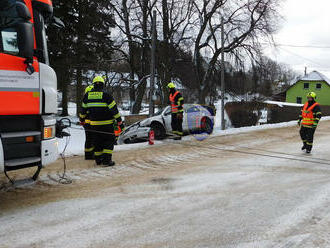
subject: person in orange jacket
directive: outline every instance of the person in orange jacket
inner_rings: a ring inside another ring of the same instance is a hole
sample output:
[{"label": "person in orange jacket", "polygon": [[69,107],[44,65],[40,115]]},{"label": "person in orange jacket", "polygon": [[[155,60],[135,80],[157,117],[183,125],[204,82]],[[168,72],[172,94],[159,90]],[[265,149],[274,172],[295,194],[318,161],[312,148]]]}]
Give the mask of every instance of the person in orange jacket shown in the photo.
[{"label": "person in orange jacket", "polygon": [[304,104],[301,115],[299,117],[298,124],[301,128],[300,129],[300,135],[303,142],[303,145],[302,150],[306,150],[306,153],[310,153],[312,149],[313,145],[314,134],[315,132],[319,122],[322,116],[321,109],[319,103],[316,102],[316,93],[312,92],[308,92],[307,97],[308,101]]},{"label": "person in orange jacket", "polygon": [[175,88],[175,84],[171,82],[166,86],[168,87],[170,92],[169,99],[171,105],[172,117],[171,123],[172,129],[173,134],[177,135],[176,140],[180,140],[183,135],[183,130],[182,126],[183,120],[183,114],[184,110],[183,109],[184,99],[179,91]]}]

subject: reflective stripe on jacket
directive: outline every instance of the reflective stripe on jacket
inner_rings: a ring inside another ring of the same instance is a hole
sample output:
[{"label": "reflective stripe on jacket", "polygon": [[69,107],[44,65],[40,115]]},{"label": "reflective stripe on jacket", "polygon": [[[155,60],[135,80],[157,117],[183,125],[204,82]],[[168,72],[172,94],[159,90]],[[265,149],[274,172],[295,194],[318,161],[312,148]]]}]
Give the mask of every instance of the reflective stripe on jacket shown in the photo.
[{"label": "reflective stripe on jacket", "polygon": [[112,96],[112,95],[102,91],[96,91],[94,89],[86,94],[85,95],[82,104],[82,109],[81,118],[85,117],[85,118],[89,120],[89,124],[92,126],[112,125],[115,121],[119,123],[122,121],[121,116],[117,108],[117,105]]},{"label": "reflective stripe on jacket", "polygon": [[183,99],[183,97],[180,97],[176,102],[176,98],[180,93],[181,92],[177,91],[174,94],[170,94],[169,97],[169,101],[170,99],[172,113],[184,112],[182,108],[179,108],[183,106],[180,105],[180,101],[184,100]]},{"label": "reflective stripe on jacket", "polygon": [[313,105],[308,108],[308,102],[306,102],[302,110],[302,120],[301,124],[304,125],[308,126],[312,126],[314,123],[317,124],[316,118],[314,116],[313,110],[316,106],[320,105],[319,104],[315,102]]}]

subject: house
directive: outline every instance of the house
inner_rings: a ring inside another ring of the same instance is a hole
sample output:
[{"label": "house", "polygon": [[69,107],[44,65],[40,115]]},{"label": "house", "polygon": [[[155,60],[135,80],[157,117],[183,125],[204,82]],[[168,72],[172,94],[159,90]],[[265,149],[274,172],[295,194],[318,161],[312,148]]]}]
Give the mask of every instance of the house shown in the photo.
[{"label": "house", "polygon": [[287,89],[286,94],[286,102],[293,103],[303,103],[306,101],[306,97],[307,93],[312,91],[317,94],[317,101],[322,105],[330,105],[330,80],[324,75],[316,71],[314,71],[304,76],[296,78],[291,84],[291,86]]}]

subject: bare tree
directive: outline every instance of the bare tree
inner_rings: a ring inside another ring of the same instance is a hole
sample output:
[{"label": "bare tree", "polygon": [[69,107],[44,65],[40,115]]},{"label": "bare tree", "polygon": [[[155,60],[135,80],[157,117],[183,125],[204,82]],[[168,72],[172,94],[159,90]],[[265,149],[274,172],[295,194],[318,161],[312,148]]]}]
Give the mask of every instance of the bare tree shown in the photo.
[{"label": "bare tree", "polygon": [[[203,3],[194,2],[194,6],[198,13],[199,24],[196,28],[196,34],[194,49],[194,62],[196,74],[200,83],[199,92],[199,101],[203,103],[209,91],[214,85],[210,79],[215,69],[215,66],[222,49],[218,41],[220,37],[220,19],[222,16],[225,20],[225,44],[224,51],[237,61],[242,63],[243,58],[247,55],[252,57],[259,52],[260,43],[260,38],[271,38],[272,34],[276,31],[276,26],[274,21],[278,18],[278,14],[277,10],[279,5],[280,0],[212,0],[214,1],[203,0]],[[207,48],[212,51],[209,60],[205,62],[201,53]]]}]

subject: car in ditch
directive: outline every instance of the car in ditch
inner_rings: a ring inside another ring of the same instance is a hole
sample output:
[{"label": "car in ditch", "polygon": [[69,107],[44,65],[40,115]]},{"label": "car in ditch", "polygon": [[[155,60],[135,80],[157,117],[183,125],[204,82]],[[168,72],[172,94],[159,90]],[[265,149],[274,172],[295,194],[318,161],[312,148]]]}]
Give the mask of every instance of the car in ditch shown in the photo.
[{"label": "car in ditch", "polygon": [[[155,135],[155,139],[163,139],[172,134],[171,119],[171,107],[167,106],[156,113],[151,117],[135,123],[128,127],[126,129],[120,136],[118,142],[120,144],[134,143],[136,142],[147,141],[150,131],[153,130]],[[184,134],[210,134],[213,132],[215,112],[212,107],[196,104],[184,104],[183,123],[183,130]]]}]

